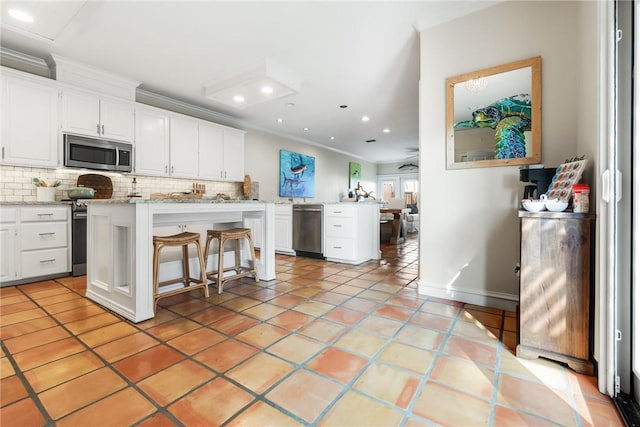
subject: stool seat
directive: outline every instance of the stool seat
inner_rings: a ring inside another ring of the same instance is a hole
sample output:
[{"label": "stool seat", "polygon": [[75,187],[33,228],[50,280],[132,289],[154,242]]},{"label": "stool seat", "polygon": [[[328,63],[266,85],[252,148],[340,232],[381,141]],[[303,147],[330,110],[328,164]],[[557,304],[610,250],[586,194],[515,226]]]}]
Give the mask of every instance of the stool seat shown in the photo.
[{"label": "stool seat", "polygon": [[[205,297],[209,298],[208,282],[203,254],[200,242],[200,233],[184,232],[178,234],[166,236],[153,236],[153,244],[154,248],[153,259],[154,310],[155,313],[159,299],[190,291],[199,288],[203,288]],[[160,282],[159,279],[160,252],[162,248],[180,246],[182,247],[182,266],[183,274],[181,277]],[[188,245],[193,243],[196,247],[200,269],[200,278],[194,278],[190,277],[189,266],[189,256]],[[183,287],[160,292],[161,287],[173,284],[183,282]]]},{"label": "stool seat", "polygon": [[[218,239],[218,268],[207,272],[206,277],[211,280],[217,282],[218,290],[218,294],[222,293],[225,281],[233,280],[252,275],[257,283],[258,280],[254,247],[250,228],[233,228],[226,230],[207,230],[207,240],[205,248],[205,266],[208,262],[210,244],[214,239]],[[230,267],[224,268],[224,246],[227,241],[235,241],[235,264]],[[246,239],[248,243],[251,257],[251,266],[243,266],[241,262],[240,253],[240,239]],[[235,271],[235,274],[225,276],[223,272]]]}]

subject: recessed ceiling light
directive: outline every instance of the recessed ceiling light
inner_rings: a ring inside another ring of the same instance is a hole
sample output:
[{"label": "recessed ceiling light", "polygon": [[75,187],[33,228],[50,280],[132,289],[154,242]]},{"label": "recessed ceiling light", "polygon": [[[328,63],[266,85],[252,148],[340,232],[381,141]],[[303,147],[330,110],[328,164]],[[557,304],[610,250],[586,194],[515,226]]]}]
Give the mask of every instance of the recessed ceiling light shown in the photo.
[{"label": "recessed ceiling light", "polygon": [[289,102],[284,105],[289,108],[296,106],[295,105],[295,104],[291,102]]},{"label": "recessed ceiling light", "polygon": [[348,106],[343,104],[344,105],[340,105],[339,108],[344,109],[348,108]]},{"label": "recessed ceiling light", "polygon": [[334,136],[330,136],[330,140],[335,140],[335,137]]},{"label": "recessed ceiling light", "polygon": [[240,103],[244,102],[245,100],[244,96],[240,95],[237,95],[233,97],[233,99],[234,101]]},{"label": "recessed ceiling light", "polygon": [[10,16],[14,18],[23,22],[31,23],[34,22],[34,18],[29,14],[23,11],[15,9],[10,9],[8,12]]},{"label": "recessed ceiling light", "polygon": [[390,129],[388,128],[386,128],[384,129],[383,130],[384,133],[389,133],[390,131]]},{"label": "recessed ceiling light", "polygon": [[273,93],[273,88],[269,86],[265,86],[261,88],[261,92],[265,94],[269,94]]},{"label": "recessed ceiling light", "polygon": [[364,141],[366,142],[364,143],[371,143],[376,142],[376,139],[369,139]]},{"label": "recessed ceiling light", "polygon": [[307,127],[304,127],[303,129],[304,131],[308,131],[311,130]]},{"label": "recessed ceiling light", "polygon": [[363,116],[361,120],[364,122],[367,122],[371,119],[367,116]]},{"label": "recessed ceiling light", "polygon": [[277,118],[276,122],[277,121],[279,123],[283,123],[284,120],[281,118]]}]

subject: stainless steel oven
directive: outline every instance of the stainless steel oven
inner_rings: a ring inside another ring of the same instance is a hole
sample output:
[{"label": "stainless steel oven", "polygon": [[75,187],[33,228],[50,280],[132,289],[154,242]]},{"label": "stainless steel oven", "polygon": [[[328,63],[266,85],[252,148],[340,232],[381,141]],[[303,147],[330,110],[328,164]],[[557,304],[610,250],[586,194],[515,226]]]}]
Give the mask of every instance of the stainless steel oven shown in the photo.
[{"label": "stainless steel oven", "polygon": [[77,276],[86,275],[87,247],[87,208],[86,203],[75,201],[71,204],[72,218],[72,223],[71,227],[72,235],[72,275]]}]

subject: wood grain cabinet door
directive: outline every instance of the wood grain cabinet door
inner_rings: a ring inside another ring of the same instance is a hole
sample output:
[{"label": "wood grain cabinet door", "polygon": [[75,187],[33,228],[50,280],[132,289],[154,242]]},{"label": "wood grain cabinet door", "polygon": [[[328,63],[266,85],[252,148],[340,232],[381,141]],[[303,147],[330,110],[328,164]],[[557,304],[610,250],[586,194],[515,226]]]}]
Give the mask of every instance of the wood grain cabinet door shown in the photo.
[{"label": "wood grain cabinet door", "polygon": [[582,359],[589,359],[590,261],[590,219],[562,219],[522,218],[520,310],[520,345]]}]

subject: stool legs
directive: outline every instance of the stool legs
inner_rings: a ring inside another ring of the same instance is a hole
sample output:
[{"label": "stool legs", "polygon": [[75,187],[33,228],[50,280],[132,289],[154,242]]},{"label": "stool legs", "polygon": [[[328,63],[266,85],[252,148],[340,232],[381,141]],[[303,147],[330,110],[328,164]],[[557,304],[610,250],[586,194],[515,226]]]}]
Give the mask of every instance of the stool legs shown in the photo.
[{"label": "stool legs", "polygon": [[[153,257],[154,314],[156,312],[158,300],[162,298],[193,290],[199,288],[203,288],[205,297],[209,297],[208,283],[206,273],[206,268],[199,235],[198,233],[183,233],[171,236],[154,236],[153,241],[154,250]],[[161,249],[170,246],[182,246],[182,277],[161,282],[159,279],[160,255]],[[190,277],[188,245],[192,243],[195,245],[197,252],[201,273],[199,279]],[[175,283],[182,283],[184,287],[164,292],[160,292],[160,287]],[[196,283],[192,286],[190,283]]]},{"label": "stool legs", "polygon": [[[207,230],[207,241],[205,247],[205,264],[207,263],[212,239],[218,239],[218,269],[207,272],[207,277],[216,283],[218,288],[218,294],[222,293],[225,281],[236,279],[250,275],[254,276],[256,283],[258,279],[256,268],[255,252],[253,248],[253,241],[249,229],[238,228],[227,230]],[[233,267],[224,268],[224,251],[225,243],[229,240],[234,240],[235,258]],[[240,239],[247,239],[251,255],[252,267],[246,267],[242,266]],[[230,276],[224,277],[224,272],[233,270],[235,274]]]}]

